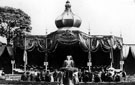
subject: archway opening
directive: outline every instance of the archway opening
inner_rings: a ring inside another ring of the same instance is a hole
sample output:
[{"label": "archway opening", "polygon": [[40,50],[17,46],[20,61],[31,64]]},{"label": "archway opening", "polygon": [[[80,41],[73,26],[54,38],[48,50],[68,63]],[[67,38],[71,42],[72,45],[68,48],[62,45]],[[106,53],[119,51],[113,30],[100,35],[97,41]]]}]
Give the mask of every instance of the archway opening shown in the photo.
[{"label": "archway opening", "polygon": [[44,60],[45,57],[45,53],[38,50],[38,47],[36,47],[31,51],[27,51],[28,55],[28,64],[30,67],[33,66],[37,68],[41,67],[45,64],[44,63],[45,58]]},{"label": "archway opening", "polygon": [[8,52],[7,48],[6,46],[3,53],[0,57],[0,69],[3,69],[5,73],[9,74],[10,73],[11,73],[12,68],[11,61],[11,57]]},{"label": "archway opening", "polygon": [[57,68],[59,68],[63,66],[64,60],[65,60],[67,55],[71,55],[75,63],[75,67],[82,68],[82,67],[86,67],[87,66],[88,58],[88,53],[83,51],[80,45],[79,46],[79,42],[76,43],[71,45],[67,45],[59,43],[58,44],[58,45],[54,52],[49,54],[48,58],[49,66],[50,67],[59,69]]},{"label": "archway opening", "polygon": [[101,68],[106,68],[111,65],[111,61],[112,59],[110,57],[110,51],[109,51],[106,49],[100,46],[99,46],[97,50],[96,48],[96,51],[91,52],[91,57],[92,61],[91,59],[92,63],[92,71],[99,70],[103,69]]}]

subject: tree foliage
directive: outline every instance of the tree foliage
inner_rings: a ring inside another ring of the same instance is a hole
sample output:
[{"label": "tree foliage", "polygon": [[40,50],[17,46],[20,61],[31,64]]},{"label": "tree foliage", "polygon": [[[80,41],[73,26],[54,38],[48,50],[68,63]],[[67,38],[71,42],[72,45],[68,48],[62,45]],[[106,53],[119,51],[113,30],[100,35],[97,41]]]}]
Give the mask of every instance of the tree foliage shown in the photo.
[{"label": "tree foliage", "polygon": [[31,32],[32,29],[30,25],[31,25],[31,21],[30,16],[20,9],[18,9],[10,7],[0,7],[0,35],[7,38],[7,39],[10,43],[10,40],[17,35],[19,35],[23,32]]}]

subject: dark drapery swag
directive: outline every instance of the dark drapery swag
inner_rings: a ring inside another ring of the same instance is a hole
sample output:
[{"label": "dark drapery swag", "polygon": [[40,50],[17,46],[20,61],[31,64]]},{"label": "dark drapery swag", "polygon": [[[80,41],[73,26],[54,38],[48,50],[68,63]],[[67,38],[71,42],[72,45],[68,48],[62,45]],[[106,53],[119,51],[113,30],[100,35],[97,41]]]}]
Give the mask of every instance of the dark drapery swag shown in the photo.
[{"label": "dark drapery swag", "polygon": [[7,45],[3,44],[5,45],[0,45],[0,55],[1,57],[6,49],[9,55],[11,59],[12,57],[13,59],[13,54],[14,56],[13,51],[13,47],[11,45]]},{"label": "dark drapery swag", "polygon": [[126,59],[123,61],[125,61],[124,66],[124,70],[125,70],[127,74],[132,75],[134,75],[135,70],[134,65],[135,67],[135,61],[133,53],[132,55],[131,46],[129,49],[129,52]]},{"label": "dark drapery swag", "polygon": [[0,47],[0,69],[3,69],[5,73],[11,73],[11,68],[12,70],[11,65],[11,60],[13,60],[13,50],[12,46],[4,44],[1,44]]},{"label": "dark drapery swag", "polygon": [[[118,48],[121,49],[122,47],[122,38],[113,36],[106,36],[92,35],[90,36],[80,31],[66,30],[58,30],[56,31],[51,33],[47,35],[37,36],[39,35],[26,35],[26,37],[21,37],[23,38],[17,37],[14,39],[14,43],[15,47],[19,47],[23,49],[25,45],[28,51],[32,51],[36,46],[39,52],[45,52],[46,50],[51,51],[55,51],[56,47],[57,49],[58,43],[58,42],[63,44],[68,45],[74,44],[78,42],[79,42],[81,47],[82,47],[83,50],[88,52],[90,49],[90,51],[94,51],[98,50],[99,45],[101,44],[103,48],[109,49],[108,50],[112,48],[114,49]],[[26,39],[26,43],[25,41]]]},{"label": "dark drapery swag", "polygon": [[[116,49],[116,48],[120,50],[122,49],[122,39],[121,37],[102,35],[104,36],[96,35],[89,35],[83,32],[76,30],[59,30],[55,31],[47,35],[41,35],[43,36],[35,35],[27,35],[24,37],[19,37],[19,36],[14,39],[14,46],[16,47],[20,47],[18,48],[24,49],[25,46],[26,48],[26,50],[30,52],[34,51],[34,49],[37,49],[38,52],[46,54],[44,53],[51,53],[56,52],[59,45],[61,44],[66,46],[68,45],[72,46],[77,43],[79,43],[76,45],[79,45],[82,50],[82,51],[87,52],[87,54],[91,52],[98,52],[99,48],[104,52],[108,53],[109,51],[110,53],[111,49]],[[89,59],[91,58],[86,58]]]}]

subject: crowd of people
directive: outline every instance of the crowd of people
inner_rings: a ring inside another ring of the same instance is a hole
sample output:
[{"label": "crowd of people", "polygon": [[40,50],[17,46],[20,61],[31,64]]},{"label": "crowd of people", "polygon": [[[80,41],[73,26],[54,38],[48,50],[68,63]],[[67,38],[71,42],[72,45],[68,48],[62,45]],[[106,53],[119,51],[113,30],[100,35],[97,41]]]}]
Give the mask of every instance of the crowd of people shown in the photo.
[{"label": "crowd of people", "polygon": [[[70,76],[74,83],[75,82],[115,82],[126,81],[126,73],[123,71],[118,71],[111,69],[103,69],[100,71],[91,72],[87,70],[83,70],[83,71],[80,69],[76,70],[78,71],[71,72],[68,77]],[[46,70],[40,70],[40,71],[36,69],[29,69],[31,70],[27,72],[22,75],[21,78],[22,81],[38,81],[53,82],[58,82],[63,83],[65,79],[67,76],[67,75],[66,71],[62,71],[55,69],[54,71]]]},{"label": "crowd of people", "polygon": [[80,82],[115,82],[126,81],[126,72],[125,72],[121,70],[117,70],[113,68],[109,67],[110,68],[101,68],[101,70],[93,71],[92,71],[85,69],[79,69],[74,67],[74,62],[72,58],[73,57],[69,55],[68,57],[67,55],[67,60],[64,61],[64,64],[62,68],[58,70],[56,69],[52,71],[48,70],[42,70],[32,69],[31,67],[30,71],[26,72],[22,75],[21,80],[26,81],[40,81],[51,82],[55,82],[64,83],[68,81],[69,83],[69,80],[74,83],[76,84]]}]

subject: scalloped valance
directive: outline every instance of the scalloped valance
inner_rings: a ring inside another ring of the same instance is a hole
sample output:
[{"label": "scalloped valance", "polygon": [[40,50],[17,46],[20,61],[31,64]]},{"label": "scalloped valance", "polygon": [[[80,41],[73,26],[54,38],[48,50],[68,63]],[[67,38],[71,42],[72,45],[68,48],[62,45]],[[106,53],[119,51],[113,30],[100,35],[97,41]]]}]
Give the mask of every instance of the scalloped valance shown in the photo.
[{"label": "scalloped valance", "polygon": [[44,52],[48,50],[49,51],[54,51],[56,47],[58,43],[60,43],[68,45],[74,44],[78,42],[80,43],[80,45],[84,50],[85,51],[92,51],[96,49],[101,45],[101,47],[106,48],[104,49],[110,50],[111,48],[115,49],[117,48],[122,49],[122,38],[113,36],[106,36],[92,35],[90,36],[80,31],[63,30],[61,31],[56,31],[52,33],[47,35],[47,36],[44,35],[40,36],[34,35],[28,35],[24,38],[23,36],[22,38],[16,37],[14,41],[14,45],[17,47],[19,47],[23,49],[24,49],[24,46],[26,46],[26,48],[28,51],[32,51],[36,46],[38,49],[38,50]]}]

